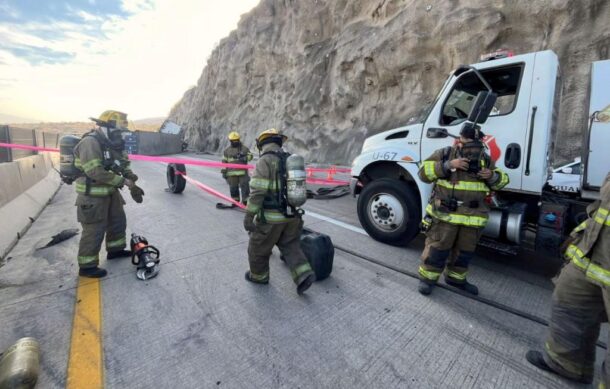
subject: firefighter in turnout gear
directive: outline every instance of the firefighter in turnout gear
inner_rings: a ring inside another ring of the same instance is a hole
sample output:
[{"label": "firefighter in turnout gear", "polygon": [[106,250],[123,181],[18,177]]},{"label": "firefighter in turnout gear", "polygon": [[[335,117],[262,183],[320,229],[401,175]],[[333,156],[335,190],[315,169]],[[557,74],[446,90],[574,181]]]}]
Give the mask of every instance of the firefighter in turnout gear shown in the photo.
[{"label": "firefighter in turnout gear", "polygon": [[269,260],[273,247],[277,245],[291,271],[293,280],[297,286],[297,293],[301,294],[310,287],[315,280],[315,275],[300,246],[300,238],[302,231],[303,223],[300,212],[290,214],[286,206],[286,200],[283,196],[286,192],[286,179],[281,175],[286,172],[285,165],[287,154],[281,148],[286,137],[273,128],[262,132],[257,139],[257,147],[261,153],[250,183],[250,196],[244,221],[244,227],[250,234],[248,253],[250,269],[245,275],[246,280],[259,284],[267,284],[269,280]]},{"label": "firefighter in turnout gear", "polygon": [[456,287],[474,295],[478,294],[478,288],[466,280],[469,263],[473,255],[482,231],[487,222],[489,207],[484,200],[491,190],[500,190],[509,183],[508,175],[494,166],[481,141],[483,134],[472,124],[466,123],[461,130],[459,139],[454,146],[438,150],[422,163],[418,174],[422,181],[435,184],[422,225],[427,237],[419,271],[420,279],[419,292],[425,295],[430,294],[444,270],[445,280],[449,285]]},{"label": "firefighter in turnout gear", "polygon": [[[526,354],[526,359],[535,366],[575,381],[588,384],[593,381],[596,347],[601,323],[607,321],[610,310],[610,172],[601,189],[601,199],[589,205],[587,212],[590,217],[574,229],[568,239],[564,256],[569,263],[565,265],[555,282],[555,289],[553,294],[549,334],[542,352],[531,350]],[[610,349],[607,349],[602,371],[602,382],[599,387],[610,387]]]},{"label": "firefighter in turnout gear", "polygon": [[[241,202],[246,205],[249,195],[249,184],[250,178],[247,169],[241,169],[228,168],[220,170],[229,185],[230,189],[230,194],[233,200],[240,202],[240,189],[241,191]],[[240,136],[237,132],[231,132],[228,137],[230,142],[230,146],[224,150],[222,162],[234,164],[246,164],[252,160],[253,156],[249,149],[241,143]]]},{"label": "firefighter in turnout gear", "polygon": [[74,166],[82,172],[75,182],[77,197],[76,201],[78,222],[83,226],[78,252],[79,274],[86,277],[104,277],[107,271],[98,267],[101,245],[105,238],[108,259],[131,256],[131,252],[126,249],[126,218],[123,207],[125,203],[118,189],[127,185],[135,201],[142,202],[143,191],[134,184],[138,177],[131,170],[127,154],[124,150],[124,143],[121,135],[123,131],[127,131],[127,114],[115,111],[106,111],[97,119],[92,118],[98,127],[86,134],[74,148]]}]

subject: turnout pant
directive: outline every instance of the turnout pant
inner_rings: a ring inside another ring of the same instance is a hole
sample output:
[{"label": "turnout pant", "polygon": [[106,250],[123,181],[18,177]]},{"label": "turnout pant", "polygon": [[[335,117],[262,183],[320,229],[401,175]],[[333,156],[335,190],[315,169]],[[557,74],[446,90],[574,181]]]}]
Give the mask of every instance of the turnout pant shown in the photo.
[{"label": "turnout pant", "polygon": [[277,245],[285,259],[286,263],[290,268],[293,280],[298,286],[306,277],[313,273],[311,267],[300,246],[300,238],[302,231],[303,222],[301,218],[295,217],[286,222],[275,224],[271,224],[261,223],[256,225],[256,230],[250,234],[248,250],[248,255],[251,277],[256,280],[261,281],[265,281],[269,279],[269,258],[272,252],[273,247]]},{"label": "turnout pant", "polygon": [[469,264],[474,254],[482,229],[479,228],[456,225],[434,219],[429,230],[426,234],[425,248],[422,254],[422,262],[419,268],[420,279],[430,283],[436,283],[445,269],[446,269],[445,277],[455,283],[465,283]]},{"label": "turnout pant", "polygon": [[99,263],[99,252],[105,236],[106,240],[106,248],[108,252],[120,251],[126,247],[126,216],[123,207],[125,203],[119,192],[115,191],[111,196],[101,197],[95,197],[79,194],[76,201],[77,211],[77,219],[82,227],[82,233],[79,245],[78,260],[79,266],[82,268],[96,267]]},{"label": "turnout pant", "polygon": [[243,175],[235,176],[228,176],[227,179],[230,189],[230,195],[234,201],[240,202],[240,189],[241,191],[241,202],[246,205],[249,195],[249,184],[250,178],[248,174]]},{"label": "turnout pant", "polygon": [[[607,313],[610,306],[610,292],[606,288],[595,284],[587,279],[584,272],[569,263],[562,270],[556,281],[552,302],[551,319],[549,327],[549,335],[546,341],[543,355],[548,365],[564,375],[576,379],[593,377],[596,349],[596,344],[600,330],[600,325],[608,320]],[[610,361],[609,357],[610,348],[606,352],[606,361],[602,370],[603,381],[607,388],[610,384]]]}]

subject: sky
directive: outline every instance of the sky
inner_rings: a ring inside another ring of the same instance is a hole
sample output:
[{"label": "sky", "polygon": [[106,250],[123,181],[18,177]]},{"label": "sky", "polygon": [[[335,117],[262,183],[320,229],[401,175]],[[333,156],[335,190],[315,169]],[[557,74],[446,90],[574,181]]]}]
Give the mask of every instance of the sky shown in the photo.
[{"label": "sky", "polygon": [[196,84],[208,57],[217,43],[237,27],[240,16],[253,8],[258,0],[0,0],[0,114],[42,121],[84,121],[110,108],[128,113],[130,120],[165,116],[187,89]]}]

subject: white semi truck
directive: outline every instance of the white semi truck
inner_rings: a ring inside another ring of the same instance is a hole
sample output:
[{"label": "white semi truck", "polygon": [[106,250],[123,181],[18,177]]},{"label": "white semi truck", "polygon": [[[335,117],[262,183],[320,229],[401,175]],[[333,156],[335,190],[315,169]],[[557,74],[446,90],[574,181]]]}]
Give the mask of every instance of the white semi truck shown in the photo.
[{"label": "white semi truck", "polygon": [[550,50],[516,56],[500,51],[488,56],[485,61],[469,66],[461,66],[451,73],[429,109],[425,111],[420,122],[380,133],[365,140],[361,153],[353,162],[351,188],[353,194],[358,197],[357,207],[360,222],[369,235],[380,241],[397,245],[408,244],[418,233],[420,224],[433,187],[421,181],[417,173],[421,163],[437,149],[451,145],[468,115],[479,92],[492,89],[497,99],[489,117],[481,127],[491,156],[495,163],[510,176],[510,185],[487,198],[493,207],[480,244],[508,253],[516,253],[520,247],[526,246],[551,255],[557,255],[560,242],[573,226],[585,217],[584,209],[589,202],[598,197],[600,187],[610,169],[610,60],[594,62],[591,68],[588,123],[583,123],[583,144],[579,191],[571,195],[556,193],[547,183],[553,170],[551,158],[556,135],[557,115],[561,98],[561,82],[558,57]]}]

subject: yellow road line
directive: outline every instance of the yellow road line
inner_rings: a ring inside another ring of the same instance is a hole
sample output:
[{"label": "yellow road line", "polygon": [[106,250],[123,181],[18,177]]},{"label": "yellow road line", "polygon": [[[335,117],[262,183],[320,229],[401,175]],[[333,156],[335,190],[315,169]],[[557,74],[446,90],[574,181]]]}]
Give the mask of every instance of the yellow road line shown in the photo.
[{"label": "yellow road line", "polygon": [[101,300],[101,285],[99,279],[91,279],[80,277],[77,290],[72,331],[67,377],[67,389],[96,388],[103,388],[104,381],[102,341]]}]

